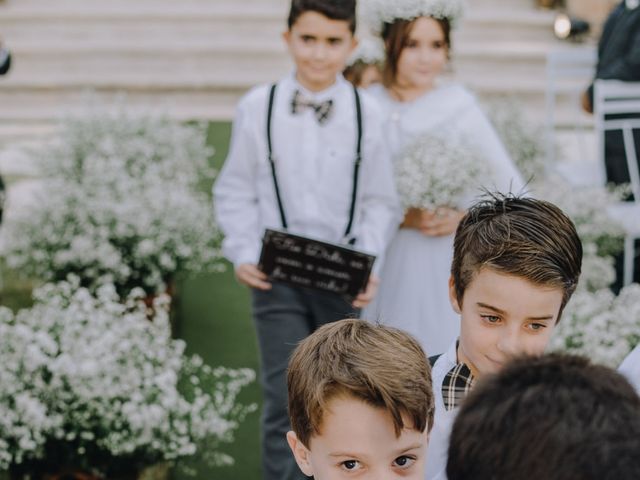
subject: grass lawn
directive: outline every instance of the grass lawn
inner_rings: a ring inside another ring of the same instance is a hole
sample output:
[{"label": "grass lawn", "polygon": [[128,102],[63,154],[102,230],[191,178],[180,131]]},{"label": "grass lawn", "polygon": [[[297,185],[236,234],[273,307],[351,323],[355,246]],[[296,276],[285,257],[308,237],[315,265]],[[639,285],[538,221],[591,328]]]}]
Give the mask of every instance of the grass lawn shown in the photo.
[{"label": "grass lawn", "polygon": [[[258,368],[257,345],[249,308],[249,291],[235,283],[231,267],[225,273],[204,275],[180,281],[175,305],[178,329],[178,336],[186,340],[189,353],[198,353],[209,365],[216,366]],[[203,466],[195,480],[258,480],[260,476],[259,416],[257,412],[248,417],[237,432],[235,443],[224,447],[224,451],[236,459],[235,466],[206,470]],[[4,287],[0,295],[0,304],[16,309],[30,305],[31,284],[6,277]],[[230,133],[230,125],[226,123],[212,123],[209,127],[208,141],[216,150],[213,160],[215,168],[220,167],[226,155]],[[241,400],[245,403],[261,403],[261,394],[257,382],[242,391]],[[173,478],[179,480],[194,479],[174,473]]]},{"label": "grass lawn", "polygon": [[[209,365],[222,365],[230,367],[249,367],[258,370],[257,342],[251,318],[249,291],[235,282],[232,269],[229,264],[225,273],[202,276],[184,281],[181,285],[179,301],[177,307],[179,322],[179,336],[186,340],[189,352],[198,353]],[[242,425],[237,433],[235,443],[223,449],[237,460],[233,467],[219,468],[209,472],[204,471],[196,478],[211,480],[258,480],[260,475],[259,412],[250,415]],[[214,167],[220,168],[226,156],[230,134],[230,123],[212,123],[209,128],[208,142],[216,149],[213,159]],[[261,403],[261,394],[257,381],[243,392],[241,401]]]}]

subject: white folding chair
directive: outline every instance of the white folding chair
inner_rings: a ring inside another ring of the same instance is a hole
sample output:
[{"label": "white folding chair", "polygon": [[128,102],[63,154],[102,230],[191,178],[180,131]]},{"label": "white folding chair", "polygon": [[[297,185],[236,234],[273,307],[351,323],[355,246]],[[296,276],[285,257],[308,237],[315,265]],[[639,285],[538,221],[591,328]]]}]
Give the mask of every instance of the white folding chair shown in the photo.
[{"label": "white folding chair", "polygon": [[[599,147],[600,164],[604,170],[605,142],[605,132],[618,130],[622,131],[626,161],[630,177],[631,190],[634,196],[634,202],[620,202],[609,207],[609,214],[621,224],[625,230],[623,284],[628,286],[633,280],[633,275],[635,256],[635,241],[640,239],[640,175],[638,167],[637,153],[633,133],[634,129],[640,129],[640,82],[625,82],[610,80],[599,80],[595,82],[594,95],[594,111]],[[632,114],[639,118],[611,118],[612,114],[623,116]]]},{"label": "white folding chair", "polygon": [[[562,94],[568,95],[572,106],[570,120],[574,127],[574,131],[577,141],[578,148],[583,149],[585,144],[581,137],[585,132],[585,128],[580,126],[582,122],[581,117],[580,97],[593,77],[597,61],[597,50],[593,47],[581,47],[579,48],[565,48],[552,50],[547,54],[546,61],[545,117],[546,155],[547,167],[552,168],[556,166],[556,137],[558,97]],[[587,152],[580,151],[580,158],[587,158]]]}]

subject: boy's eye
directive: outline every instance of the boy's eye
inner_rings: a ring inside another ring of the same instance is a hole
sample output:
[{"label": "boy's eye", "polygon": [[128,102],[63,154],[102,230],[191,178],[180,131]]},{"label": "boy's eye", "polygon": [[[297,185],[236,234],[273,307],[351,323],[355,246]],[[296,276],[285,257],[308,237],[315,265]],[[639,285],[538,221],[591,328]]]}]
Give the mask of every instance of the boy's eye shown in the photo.
[{"label": "boy's eye", "polygon": [[329,39],[329,44],[335,46],[339,45],[343,43],[342,39],[338,38],[333,38]]},{"label": "boy's eye", "polygon": [[415,457],[407,456],[400,456],[394,460],[394,464],[403,469],[406,469],[410,467],[415,463],[416,459]]},{"label": "boy's eye", "polygon": [[342,467],[346,470],[352,471],[356,469],[360,466],[360,462],[356,460],[347,460],[341,463]]},{"label": "boy's eye", "polygon": [[408,40],[405,46],[405,48],[415,48],[418,46],[418,42],[414,40]]},{"label": "boy's eye", "polygon": [[308,43],[314,40],[314,37],[307,35],[303,35],[302,37],[301,35],[301,39],[304,43]]},{"label": "boy's eye", "polygon": [[433,43],[432,46],[433,49],[440,49],[444,48],[444,42],[437,41]]},{"label": "boy's eye", "polygon": [[546,324],[538,323],[532,323],[528,325],[528,328],[534,331],[539,331],[547,327],[547,325]]},{"label": "boy's eye", "polygon": [[491,324],[495,324],[499,322],[500,320],[500,318],[496,316],[492,315],[482,315],[482,318],[487,322]]}]

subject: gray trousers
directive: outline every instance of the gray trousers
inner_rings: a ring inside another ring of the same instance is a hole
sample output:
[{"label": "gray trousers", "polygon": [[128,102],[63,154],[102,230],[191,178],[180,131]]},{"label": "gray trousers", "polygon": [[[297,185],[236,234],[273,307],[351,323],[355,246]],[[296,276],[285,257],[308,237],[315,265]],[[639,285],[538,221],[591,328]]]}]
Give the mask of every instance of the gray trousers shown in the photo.
[{"label": "gray trousers", "polygon": [[357,315],[358,311],[347,301],[339,295],[274,283],[272,289],[268,291],[253,290],[253,314],[259,344],[261,368],[260,377],[264,400],[261,421],[261,436],[263,475],[264,480],[298,480],[306,478],[298,468],[286,441],[286,434],[290,427],[287,411],[287,396],[286,373],[289,358],[298,343],[324,324]]}]

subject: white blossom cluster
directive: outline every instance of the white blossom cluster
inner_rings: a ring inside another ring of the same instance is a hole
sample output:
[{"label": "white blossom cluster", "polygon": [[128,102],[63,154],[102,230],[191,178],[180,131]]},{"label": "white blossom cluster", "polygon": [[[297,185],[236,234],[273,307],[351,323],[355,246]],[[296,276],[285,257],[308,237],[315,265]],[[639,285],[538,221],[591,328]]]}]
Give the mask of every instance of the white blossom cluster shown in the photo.
[{"label": "white blossom cluster", "polygon": [[48,434],[62,425],[62,416],[49,414],[46,404],[39,396],[39,392],[44,390],[46,383],[42,377],[42,373],[46,368],[50,357],[56,353],[56,347],[47,334],[35,331],[28,325],[17,325],[13,323],[13,313],[5,307],[0,307],[0,355],[2,366],[0,370],[0,471],[6,471],[11,464],[18,464],[30,456],[40,454]]},{"label": "white blossom cluster", "polygon": [[361,0],[359,4],[359,11],[365,24],[369,26],[375,32],[381,33],[384,23],[392,23],[396,20],[400,19],[411,20],[423,16],[428,16],[440,19],[448,19],[453,26],[457,25],[463,16],[465,8],[465,0]]},{"label": "white blossom cluster", "polygon": [[554,348],[588,356],[593,360],[616,368],[620,362],[640,341],[640,285],[625,287],[617,298],[609,288],[615,279],[613,254],[622,250],[623,229],[607,215],[607,206],[621,199],[627,189],[621,188],[611,191],[604,187],[590,187],[576,188],[558,180],[546,179],[544,183],[534,184],[533,194],[557,205],[573,220],[583,244],[583,263],[578,288],[567,306],[552,343]]},{"label": "white blossom cluster", "polygon": [[67,121],[59,140],[45,151],[38,152],[37,160],[43,179],[37,198],[26,207],[8,214],[2,233],[4,252],[8,266],[22,273],[53,281],[62,280],[69,274],[78,274],[86,285],[94,286],[104,283],[114,283],[122,293],[140,285],[149,293],[162,291],[166,281],[179,271],[197,271],[219,267],[218,237],[209,196],[198,189],[198,182],[209,173],[206,160],[211,153],[205,142],[205,133],[202,128],[181,125],[165,117],[131,114],[121,109],[115,112],[99,110]]},{"label": "white blossom cluster", "polygon": [[[148,319],[148,309],[141,300],[143,292],[139,289],[122,302],[113,285],[101,285],[94,294],[80,286],[77,277],[66,282],[45,285],[34,293],[34,307],[13,314],[7,310],[0,310],[0,361],[3,367],[0,379],[0,470],[39,458],[44,441],[74,446],[75,466],[99,468],[104,474],[121,460],[154,463],[174,460],[194,455],[203,444],[216,446],[221,442],[232,440],[233,432],[245,415],[255,407],[236,404],[236,396],[243,387],[255,379],[253,370],[210,369],[199,357],[186,357],[184,341],[171,339],[168,312],[168,296],[159,296],[155,304],[153,322]],[[108,454],[107,460],[90,457],[97,451]],[[222,458],[214,449],[209,456],[218,460]]]},{"label": "white blossom cluster", "polygon": [[383,41],[378,37],[369,35],[360,38],[356,49],[347,61],[348,66],[354,65],[358,61],[368,64],[382,64],[385,60],[385,53]]},{"label": "white blossom cluster", "polygon": [[507,97],[488,102],[487,113],[492,123],[510,156],[526,181],[542,179],[545,173],[545,153],[543,129],[528,120],[524,115],[516,99]]},{"label": "white blossom cluster", "polygon": [[640,285],[633,284],[624,288],[617,297],[608,289],[602,289],[596,292],[580,291],[576,292],[568,304],[552,341],[552,348],[586,356],[595,361],[615,368],[640,341]]},{"label": "white blossom cluster", "polygon": [[607,214],[607,207],[622,198],[625,188],[611,191],[602,186],[582,187],[573,187],[557,179],[552,180],[547,178],[544,182],[534,186],[532,190],[535,196],[551,202],[560,207],[573,221],[583,244],[596,244],[598,256],[606,256],[622,251],[622,241],[624,234],[622,227]]},{"label": "white blossom cluster", "polygon": [[395,161],[396,184],[401,201],[405,208],[413,207],[432,210],[442,206],[458,207],[464,202],[464,198],[474,193],[473,189],[482,184],[482,177],[487,174],[488,165],[473,151],[472,147],[447,135],[426,134],[420,137],[405,150]]}]

